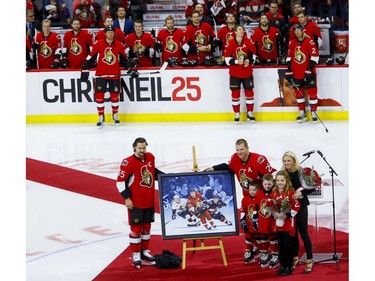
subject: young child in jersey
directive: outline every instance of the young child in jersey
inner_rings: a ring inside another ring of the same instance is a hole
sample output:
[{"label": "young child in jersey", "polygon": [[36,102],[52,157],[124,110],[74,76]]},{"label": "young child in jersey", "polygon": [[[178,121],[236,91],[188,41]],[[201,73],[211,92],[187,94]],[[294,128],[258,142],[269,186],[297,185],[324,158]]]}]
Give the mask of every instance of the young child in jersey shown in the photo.
[{"label": "young child in jersey", "polygon": [[241,210],[244,214],[240,221],[240,224],[245,234],[245,241],[246,249],[244,255],[244,260],[245,264],[249,264],[255,262],[254,251],[254,245],[256,242],[256,237],[258,230],[258,204],[256,196],[258,192],[259,188],[258,184],[252,181],[250,181],[248,188],[249,196],[244,196],[241,203]]},{"label": "young child in jersey", "polygon": [[296,227],[295,217],[300,207],[299,202],[292,197],[295,192],[293,188],[287,170],[281,170],[277,172],[275,179],[275,186],[267,202],[267,206],[271,209],[272,215],[276,221],[275,222],[275,228],[279,249],[279,258],[281,266],[277,272],[278,275],[288,275],[292,273],[293,256],[292,247],[292,240],[295,235]]},{"label": "young child in jersey", "polygon": [[257,196],[259,203],[259,208],[258,215],[259,225],[257,239],[257,243],[259,248],[260,254],[258,259],[260,264],[262,268],[268,267],[272,269],[279,265],[279,258],[278,245],[276,235],[274,231],[274,220],[271,216],[270,212],[267,211],[266,207],[267,199],[270,198],[271,193],[274,186],[274,177],[270,174],[264,174],[262,182],[262,187],[257,194]]}]

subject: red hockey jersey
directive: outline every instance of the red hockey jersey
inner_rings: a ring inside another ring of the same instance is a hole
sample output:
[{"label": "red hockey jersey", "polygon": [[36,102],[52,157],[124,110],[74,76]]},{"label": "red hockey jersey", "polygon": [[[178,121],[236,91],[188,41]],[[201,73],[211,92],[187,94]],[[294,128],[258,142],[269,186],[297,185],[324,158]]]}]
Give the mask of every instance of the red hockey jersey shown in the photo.
[{"label": "red hockey jersey", "polygon": [[276,171],[270,164],[265,156],[255,153],[251,152],[248,159],[244,164],[237,154],[233,154],[228,164],[230,169],[236,174],[237,179],[242,187],[243,195],[248,195],[249,182],[251,181],[260,182],[261,178],[264,174],[271,174]]},{"label": "red hockey jersey", "polygon": [[121,164],[119,173],[117,179],[117,186],[120,193],[124,191],[126,187],[129,188],[131,193],[130,199],[132,200],[134,207],[139,208],[149,208],[154,206],[155,180],[155,158],[153,154],[146,152],[143,159],[138,158],[133,155],[123,159]]},{"label": "red hockey jersey", "polygon": [[39,69],[50,69],[52,64],[55,59],[55,54],[60,54],[61,50],[61,41],[58,34],[54,32],[50,32],[49,36],[45,36],[44,37],[43,32],[38,32],[36,37],[36,41],[39,45],[38,52],[38,63]]},{"label": "red hockey jersey", "polygon": [[75,69],[81,69],[87,57],[90,52],[90,47],[93,47],[93,35],[86,30],[81,30],[76,36],[72,30],[65,32],[63,48],[66,49],[69,62],[69,67]]},{"label": "red hockey jersey", "polygon": [[[125,40],[127,49],[127,53],[129,52],[128,48],[132,48],[132,49],[139,61],[139,66],[144,67],[154,66],[153,65],[152,57],[154,53],[154,45],[155,41],[151,34],[143,32],[141,36],[137,36],[136,33],[131,33],[126,36]],[[143,53],[144,54],[139,54],[139,49],[143,48],[141,47],[149,48],[150,52],[149,56]]]},{"label": "red hockey jersey", "polygon": [[181,63],[182,59],[182,47],[183,37],[184,35],[183,30],[174,28],[171,32],[166,29],[164,29],[159,32],[156,39],[162,43],[162,57],[161,55],[162,62],[167,62],[168,58],[175,57],[179,59],[179,63]]},{"label": "red hockey jersey", "polygon": [[[254,45],[249,38],[244,38],[240,44],[235,40],[229,40],[229,44],[224,53],[224,58],[232,58],[235,60],[239,60],[241,57],[244,60],[248,59],[252,59],[251,55],[256,54],[256,50]],[[253,68],[251,64],[246,67],[243,65],[234,64],[229,66],[229,75],[240,78],[247,78],[253,75]]]},{"label": "red hockey jersey", "polygon": [[276,27],[270,26],[269,25],[269,29],[265,31],[263,30],[259,27],[255,29],[251,37],[251,41],[256,45],[257,53],[259,59],[278,59],[279,55],[278,56],[277,36],[279,35],[279,31]]}]

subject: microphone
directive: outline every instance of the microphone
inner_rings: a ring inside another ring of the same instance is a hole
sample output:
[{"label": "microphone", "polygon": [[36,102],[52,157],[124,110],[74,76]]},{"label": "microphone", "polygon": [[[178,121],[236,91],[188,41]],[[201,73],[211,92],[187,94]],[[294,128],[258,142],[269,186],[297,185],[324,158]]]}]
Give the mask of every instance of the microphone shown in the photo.
[{"label": "microphone", "polygon": [[317,152],[322,158],[323,156],[323,155],[321,151],[319,150],[317,150]]},{"label": "microphone", "polygon": [[315,153],[315,150],[314,150],[307,152],[302,155],[304,156],[309,156],[314,153]]}]

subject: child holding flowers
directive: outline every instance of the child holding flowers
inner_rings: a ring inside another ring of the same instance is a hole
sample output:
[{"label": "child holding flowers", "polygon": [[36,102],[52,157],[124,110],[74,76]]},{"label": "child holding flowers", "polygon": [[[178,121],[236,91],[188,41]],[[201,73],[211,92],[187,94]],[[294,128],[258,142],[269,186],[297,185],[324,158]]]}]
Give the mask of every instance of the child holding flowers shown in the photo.
[{"label": "child holding flowers", "polygon": [[277,237],[279,249],[279,259],[281,266],[277,272],[278,275],[288,275],[292,273],[293,258],[292,247],[292,242],[296,232],[295,221],[295,217],[300,207],[298,200],[292,198],[295,192],[291,184],[287,170],[281,170],[277,172],[275,179],[275,187],[274,187],[270,197],[267,201],[266,209],[270,212],[276,221],[275,224],[275,229]]}]

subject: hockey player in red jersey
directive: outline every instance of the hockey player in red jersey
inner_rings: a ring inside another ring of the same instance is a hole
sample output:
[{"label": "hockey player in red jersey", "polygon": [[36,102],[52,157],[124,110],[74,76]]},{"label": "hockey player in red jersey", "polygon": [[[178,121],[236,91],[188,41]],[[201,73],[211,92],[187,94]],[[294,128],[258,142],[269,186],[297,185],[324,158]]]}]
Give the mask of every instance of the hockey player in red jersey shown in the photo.
[{"label": "hockey player in red jersey", "polygon": [[278,65],[282,42],[282,36],[280,32],[276,27],[269,25],[269,21],[266,14],[262,14],[259,19],[259,27],[255,28],[251,37],[251,41],[255,44],[259,61],[261,65]]},{"label": "hockey player in red jersey", "polygon": [[[166,29],[160,30],[157,36],[157,40],[155,43],[155,49],[161,51],[161,59],[162,63],[170,61],[169,65],[171,66],[179,65],[181,64],[183,51],[182,50],[182,43],[184,34],[183,30],[175,27],[174,23],[174,19],[172,16],[168,16],[165,20]],[[178,60],[174,61],[174,65],[173,64],[173,60]]]},{"label": "hockey player in red jersey", "polygon": [[245,235],[245,241],[246,249],[244,255],[244,260],[245,264],[253,263],[255,262],[254,251],[254,245],[256,242],[259,224],[258,223],[258,200],[256,195],[259,191],[259,185],[251,180],[248,187],[248,195],[243,197],[241,204],[241,213],[243,213],[243,217],[241,218],[240,223]]},{"label": "hockey player in red jersey", "polygon": [[81,69],[85,62],[86,58],[92,49],[93,45],[93,35],[86,30],[82,30],[80,21],[78,18],[74,18],[71,25],[72,30],[66,32],[64,36],[64,41],[62,55],[63,53],[63,59],[60,65],[64,68]]},{"label": "hockey player in red jersey", "polygon": [[238,139],[235,144],[236,149],[236,153],[232,155],[230,160],[228,164],[224,163],[210,167],[205,169],[205,171],[222,170],[230,170],[235,173],[237,179],[239,183],[242,188],[243,195],[248,196],[249,183],[253,181],[260,184],[262,180],[262,176],[266,174],[271,174],[277,171],[273,168],[265,156],[249,151],[249,147],[247,141],[244,139]]},{"label": "hockey player in red jersey", "polygon": [[201,22],[200,15],[198,11],[194,11],[192,14],[192,24],[187,25],[184,36],[183,45],[183,49],[187,54],[190,61],[196,60],[201,64],[203,64],[206,56],[212,57],[212,50],[213,52],[212,44],[215,37],[214,31],[211,25],[205,22]]},{"label": "hockey player in red jersey", "polygon": [[162,172],[155,167],[155,156],[151,153],[147,152],[147,142],[145,138],[139,137],[132,143],[134,154],[122,160],[119,173],[117,177],[116,185],[120,193],[125,200],[125,205],[128,210],[128,219],[130,226],[129,240],[132,253],[133,264],[139,268],[143,260],[154,263],[155,259],[149,252],[151,223],[154,222],[155,207],[154,205],[155,199],[155,181]]},{"label": "hockey player in red jersey", "polygon": [[143,27],[143,22],[140,20],[134,20],[134,26],[135,32],[127,35],[125,39],[126,44],[127,48],[126,49],[126,53],[129,58],[138,58],[140,68],[141,67],[148,67],[153,66],[153,57],[155,52],[154,48],[155,40],[150,33],[144,32]]},{"label": "hockey player in red jersey", "polygon": [[[229,44],[229,41],[233,39],[235,36],[234,28],[236,24],[236,18],[234,13],[228,13],[225,20],[226,24],[220,27],[220,28],[217,34],[217,38],[215,38],[214,43],[215,47],[218,47],[220,51],[221,49],[223,55],[224,53]],[[246,32],[245,35],[246,37]]]},{"label": "hockey player in red jersey", "polygon": [[230,86],[232,101],[232,107],[235,114],[234,122],[240,122],[240,109],[241,85],[243,85],[246,101],[247,120],[255,123],[255,118],[253,114],[254,104],[254,91],[253,66],[252,66],[256,59],[256,50],[252,41],[244,35],[246,31],[242,25],[238,25],[234,28],[235,34],[235,39],[229,41],[229,44],[225,51],[224,55],[226,64],[229,65]]},{"label": "hockey player in red jersey", "polygon": [[292,242],[294,235],[295,237],[296,225],[295,216],[299,210],[300,206],[298,200],[293,199],[293,195],[295,192],[291,184],[288,172],[284,170],[281,170],[277,172],[275,179],[276,184],[271,194],[270,199],[273,203],[272,211],[272,215],[276,221],[275,224],[275,229],[278,241],[279,251],[279,257],[281,266],[277,273],[284,276],[292,273],[293,256],[292,247]]},{"label": "hockey player in red jersey", "polygon": [[120,65],[120,56],[126,58],[125,47],[122,43],[114,38],[115,36],[114,28],[111,26],[106,26],[105,29],[106,35],[106,39],[97,41],[91,52],[87,57],[81,73],[81,80],[87,80],[89,76],[89,68],[93,61],[97,61],[95,85],[95,101],[96,101],[99,118],[96,126],[101,127],[104,125],[105,103],[105,93],[107,90],[110,94],[112,113],[112,117],[116,126],[120,123],[118,116],[119,104],[119,94],[121,89],[120,76],[121,72]]},{"label": "hockey player in red jersey", "polygon": [[37,67],[40,69],[49,69],[54,68],[52,69],[58,68],[60,64],[61,54],[61,41],[57,33],[51,31],[51,22],[48,18],[42,21],[42,32],[37,32],[36,39],[32,46],[37,55]]},{"label": "hockey player in red jersey", "polygon": [[[116,28],[113,25],[113,18],[110,16],[109,16],[105,18],[104,23],[103,23],[105,27],[108,26],[113,26],[114,28],[115,35],[115,39],[119,40],[120,41],[124,44],[125,44],[125,36],[123,32],[118,28]],[[106,34],[105,29],[106,28],[99,30],[95,37],[96,41],[102,40],[106,38]]]},{"label": "hockey player in red jersey", "polygon": [[196,188],[193,187],[189,189],[190,195],[188,198],[187,203],[187,207],[192,216],[195,216],[200,219],[200,220],[203,225],[207,230],[211,230],[213,226],[215,228],[216,226],[208,210],[208,206],[203,197],[201,193],[198,192]]},{"label": "hockey player in red jersey", "polygon": [[274,177],[270,174],[264,174],[262,182],[262,187],[257,194],[258,202],[258,218],[259,224],[257,240],[257,244],[260,252],[259,261],[262,268],[269,266],[269,268],[274,268],[279,265],[279,259],[278,244],[276,234],[274,230],[274,224],[275,222],[270,213],[266,209],[266,205],[268,198],[270,198],[271,193],[274,186]]},{"label": "hockey player in red jersey", "polygon": [[297,118],[297,122],[301,123],[307,121],[305,110],[305,101],[304,92],[306,87],[309,98],[309,102],[313,123],[317,122],[317,117],[316,112],[318,104],[318,100],[316,76],[316,71],[315,67],[319,60],[319,51],[313,39],[304,33],[303,27],[299,25],[294,25],[294,31],[296,38],[290,41],[288,50],[287,61],[288,70],[285,74],[285,79],[293,84],[299,110],[299,115]]},{"label": "hockey player in red jersey", "polygon": [[[313,39],[317,47],[321,46],[322,44],[322,37],[320,29],[317,25],[317,24],[308,19],[307,14],[305,10],[301,11],[297,13],[298,24],[302,26],[304,30],[304,33],[310,37],[312,39]],[[290,30],[289,39],[289,41],[296,38],[294,31],[294,30],[293,26]]]}]

